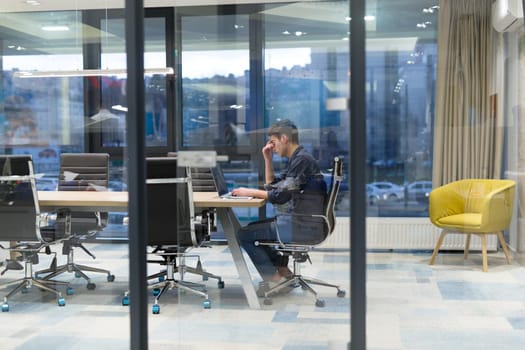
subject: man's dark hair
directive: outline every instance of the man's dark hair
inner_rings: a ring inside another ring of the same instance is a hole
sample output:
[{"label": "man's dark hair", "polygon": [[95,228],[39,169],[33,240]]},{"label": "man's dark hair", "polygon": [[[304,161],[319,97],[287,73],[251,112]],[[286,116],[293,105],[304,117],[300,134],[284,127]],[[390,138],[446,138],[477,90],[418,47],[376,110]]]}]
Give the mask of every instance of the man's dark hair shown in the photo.
[{"label": "man's dark hair", "polygon": [[269,129],[268,134],[270,136],[275,136],[279,137],[284,134],[289,138],[292,143],[299,144],[298,130],[296,126],[293,122],[288,119],[284,119],[278,121],[272,125]]}]

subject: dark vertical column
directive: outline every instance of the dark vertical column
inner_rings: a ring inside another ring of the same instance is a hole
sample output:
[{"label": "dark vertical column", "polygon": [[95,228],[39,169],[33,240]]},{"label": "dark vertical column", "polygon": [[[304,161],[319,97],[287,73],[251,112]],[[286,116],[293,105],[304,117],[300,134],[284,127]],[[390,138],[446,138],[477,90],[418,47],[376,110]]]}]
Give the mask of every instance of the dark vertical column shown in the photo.
[{"label": "dark vertical column", "polygon": [[[83,78],[84,92],[84,116],[92,116],[100,110],[101,98],[101,88],[100,86],[101,78],[93,76]],[[82,43],[83,69],[100,69],[101,52],[100,37]],[[85,143],[84,151],[89,152],[95,152],[99,151],[102,145],[102,141],[101,132],[94,132],[86,130],[84,133]],[[100,28],[100,16],[99,12],[89,11],[83,11],[81,16],[82,18],[82,24],[85,24],[83,31],[90,27]],[[84,37],[84,31],[80,34]]]},{"label": "dark vertical column", "polygon": [[[249,52],[250,66],[249,76],[250,106],[248,120],[251,130],[264,130],[266,121],[265,108],[264,78],[265,74],[264,68],[264,50],[265,34],[263,21],[264,17],[261,13],[250,14],[249,41]],[[264,172],[264,160],[260,152],[266,141],[266,132],[255,132],[252,137],[251,143],[255,145],[253,153],[250,155],[250,159],[258,162],[259,183],[265,183]],[[266,205],[259,209],[259,217],[262,218],[266,217]]]},{"label": "dark vertical column", "polygon": [[366,93],[365,89],[366,75],[365,42],[365,0],[350,0],[351,29],[350,52],[350,66],[351,70],[350,89],[350,170],[349,188],[352,194],[350,203],[351,207],[351,222],[350,226],[351,238],[351,274],[350,278],[351,284],[351,350],[366,350],[366,206],[365,201],[366,157]]},{"label": "dark vertical column", "polygon": [[128,209],[129,217],[129,258],[130,270],[129,274],[130,284],[130,350],[148,350],[148,329],[146,275],[146,211],[144,206],[146,202],[145,179],[145,99],[144,76],[144,17],[143,0],[126,0],[125,5],[126,48],[127,62],[127,101],[128,105],[127,122],[128,176],[129,205]]}]

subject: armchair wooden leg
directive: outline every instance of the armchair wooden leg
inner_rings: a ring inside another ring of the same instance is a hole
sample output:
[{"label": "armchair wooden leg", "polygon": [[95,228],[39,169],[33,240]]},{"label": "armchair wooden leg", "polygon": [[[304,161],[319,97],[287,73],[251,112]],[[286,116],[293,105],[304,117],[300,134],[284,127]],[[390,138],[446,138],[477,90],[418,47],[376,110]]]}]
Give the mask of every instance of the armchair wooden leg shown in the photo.
[{"label": "armchair wooden leg", "polygon": [[482,252],[483,270],[484,272],[488,272],[488,264],[487,249],[486,238],[486,234],[481,234],[480,236],[482,244]]},{"label": "armchair wooden leg", "polygon": [[464,252],[464,259],[466,260],[468,258],[469,250],[471,235],[472,234],[467,234],[466,237]]},{"label": "armchair wooden leg", "polygon": [[443,230],[439,237],[433,252],[432,256],[430,260],[429,265],[433,265],[436,257],[442,244],[445,237],[447,233],[445,230]]},{"label": "armchair wooden leg", "polygon": [[502,231],[500,231],[496,233],[498,237],[500,243],[505,254],[506,258],[508,264],[511,264],[512,260],[512,258],[509,251],[504,238]]}]

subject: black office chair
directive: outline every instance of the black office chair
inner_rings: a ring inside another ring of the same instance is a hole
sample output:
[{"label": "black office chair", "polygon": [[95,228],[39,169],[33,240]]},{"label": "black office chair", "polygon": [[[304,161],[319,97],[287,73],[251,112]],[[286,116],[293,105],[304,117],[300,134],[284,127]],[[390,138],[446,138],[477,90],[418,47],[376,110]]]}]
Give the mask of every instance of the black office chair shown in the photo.
[{"label": "black office chair", "polygon": [[[191,178],[191,187],[193,192],[217,192],[212,173],[210,168],[204,168],[190,167],[188,174]],[[210,278],[218,279],[218,288],[224,288],[224,283],[220,276],[215,275],[208,272],[203,268],[199,255],[192,255],[190,256],[197,259],[196,267],[188,266],[182,261],[179,262],[178,270],[183,280],[185,272],[201,275],[204,282]],[[206,217],[208,222],[209,232],[217,232],[216,217],[217,217],[215,208],[196,208],[196,211],[200,212],[202,217]],[[168,152],[168,157],[176,157],[177,153],[175,152]],[[203,242],[200,247],[210,247],[207,242]],[[153,276],[149,276],[149,278],[158,276],[157,275]],[[162,272],[158,273],[162,275]]]},{"label": "black office chair", "polygon": [[322,220],[324,228],[322,237],[314,242],[302,242],[284,243],[280,238],[278,225],[275,225],[278,237],[278,242],[270,242],[258,241],[254,244],[269,246],[278,251],[280,255],[292,257],[293,261],[293,274],[291,278],[284,281],[264,292],[264,302],[267,306],[272,304],[271,296],[286,288],[291,288],[295,286],[300,286],[305,290],[313,294],[316,299],[316,306],[321,307],[325,307],[325,301],[319,298],[317,292],[309,285],[311,284],[337,288],[337,297],[344,297],[346,293],[340,286],[309,277],[303,276],[300,271],[300,264],[307,261],[311,263],[309,252],[322,243],[333,233],[335,226],[335,204],[337,196],[343,176],[342,161],[339,157],[335,157],[332,172],[332,181],[324,207],[324,213],[317,214],[301,213],[289,214],[302,222],[310,220],[314,222],[318,220]]},{"label": "black office chair", "polygon": [[[114,281],[115,277],[109,270],[74,263],[74,248],[80,248],[93,259],[97,258],[82,244],[86,239],[91,237],[103,230],[107,223],[109,213],[103,212],[72,212],[70,217],[71,223],[71,235],[63,243],[62,254],[67,256],[67,263],[56,267],[56,257],[54,258],[50,268],[35,272],[36,277],[47,274],[43,279],[47,280],[66,272],[74,272],[76,277],[83,277],[87,282],[87,289],[94,290],[96,285],[84,271],[102,273],[106,274],[108,283]],[[103,153],[63,153],[60,159],[60,169],[58,191],[107,191],[109,179],[109,154]],[[74,289],[68,288],[68,294],[72,294]]]},{"label": "black office chair", "polygon": [[[173,157],[146,158],[147,174],[147,208],[148,220],[147,243],[153,250],[149,253],[161,257],[161,260],[148,260],[148,263],[156,263],[166,266],[165,270],[148,278],[158,277],[160,281],[147,286],[154,292],[155,300],[152,309],[153,314],[160,313],[159,299],[168,290],[175,288],[205,297],[203,304],[204,308],[210,308],[211,304],[204,285],[189,282],[182,279],[175,279],[175,272],[181,272],[177,264],[178,259],[184,259],[191,248],[199,247],[209,239],[209,222],[205,216],[197,217],[194,212],[191,177],[186,175],[187,168],[177,168],[177,160]],[[123,305],[129,305],[128,291],[126,292],[122,300]],[[210,275],[219,279],[219,285],[223,284],[219,276]]]},{"label": "black office chair", "polygon": [[[65,301],[61,293],[51,286],[58,285],[68,286],[68,283],[51,280],[44,281],[33,278],[32,266],[39,262],[39,253],[43,249],[58,242],[60,238],[65,235],[67,222],[62,222],[54,226],[40,227],[41,219],[33,169],[31,155],[15,156],[1,155],[0,160],[0,241],[10,241],[8,248],[0,244],[0,248],[8,250],[16,255],[15,260],[7,259],[6,268],[2,271],[2,275],[8,270],[24,270],[24,277],[4,284],[6,287],[15,284],[15,288],[5,295],[2,307],[2,312],[9,311],[9,299],[18,292],[27,292],[33,287],[56,294],[58,306],[65,306]],[[25,267],[20,266],[19,261],[24,261]]]}]

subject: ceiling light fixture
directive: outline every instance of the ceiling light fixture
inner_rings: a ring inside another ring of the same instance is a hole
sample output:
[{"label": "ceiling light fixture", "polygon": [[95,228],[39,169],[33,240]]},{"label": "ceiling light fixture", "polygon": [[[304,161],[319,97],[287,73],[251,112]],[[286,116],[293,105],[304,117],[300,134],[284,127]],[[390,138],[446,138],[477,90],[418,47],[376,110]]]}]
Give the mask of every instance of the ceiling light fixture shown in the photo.
[{"label": "ceiling light fixture", "polygon": [[426,27],[432,24],[430,21],[428,21],[421,23],[417,23],[416,26],[418,28],[428,28]]},{"label": "ceiling light fixture", "polygon": [[[21,78],[37,78],[60,77],[77,77],[100,76],[104,76],[127,75],[127,69],[86,69],[84,70],[65,70],[43,71],[19,71],[14,73],[12,77]],[[170,66],[165,68],[150,68],[144,70],[144,74],[174,75],[174,70]]]},{"label": "ceiling light fixture", "polygon": [[128,112],[128,107],[123,106],[119,104],[120,105],[113,105],[111,108],[118,111],[124,112]]},{"label": "ceiling light fixture", "polygon": [[37,6],[40,5],[40,2],[36,0],[26,0],[25,3],[29,5]]},{"label": "ceiling light fixture", "polygon": [[[372,21],[376,20],[376,16],[372,15],[365,15],[364,18],[365,21]],[[349,22],[350,20],[351,22],[351,17],[347,16],[345,17],[345,21]]]},{"label": "ceiling light fixture", "polygon": [[424,13],[435,13],[433,12],[439,10],[440,7],[437,5],[433,6],[432,6],[428,8],[423,8],[422,11]]},{"label": "ceiling light fixture", "polygon": [[69,26],[65,25],[44,25],[40,28],[44,31],[69,31]]}]

